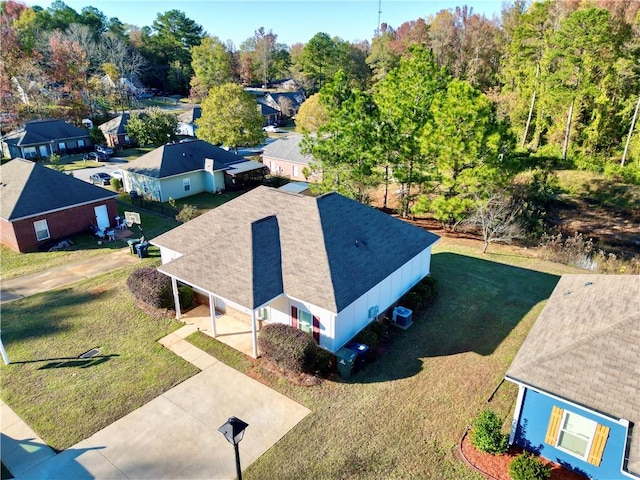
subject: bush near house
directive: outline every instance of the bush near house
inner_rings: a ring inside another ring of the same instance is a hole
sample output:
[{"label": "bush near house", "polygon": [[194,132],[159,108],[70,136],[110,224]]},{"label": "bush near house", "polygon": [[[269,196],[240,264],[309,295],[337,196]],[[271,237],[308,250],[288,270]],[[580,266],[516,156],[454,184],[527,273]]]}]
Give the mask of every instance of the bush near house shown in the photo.
[{"label": "bush near house", "polygon": [[318,349],[316,342],[310,335],[289,325],[275,323],[265,325],[260,332],[258,339],[258,345],[263,357],[282,369],[296,373],[308,373],[312,372],[316,364],[317,349]]},{"label": "bush near house", "polygon": [[479,450],[485,452],[492,454],[498,454],[506,452],[508,448],[508,436],[502,433],[501,429],[502,423],[498,416],[490,409],[486,409],[479,414],[474,421],[470,439],[473,446]]},{"label": "bush near house", "polygon": [[185,309],[189,309],[193,306],[194,300],[195,295],[193,289],[187,285],[183,285],[178,288],[179,298],[181,308]]},{"label": "bush near house", "polygon": [[551,466],[543,464],[535,455],[523,452],[514,459],[509,465],[509,475],[512,480],[545,480],[551,477]]},{"label": "bush near house", "polygon": [[173,307],[173,296],[170,278],[160,272],[154,267],[144,267],[134,270],[127,280],[127,286],[135,298],[144,303],[156,308],[169,308]]}]

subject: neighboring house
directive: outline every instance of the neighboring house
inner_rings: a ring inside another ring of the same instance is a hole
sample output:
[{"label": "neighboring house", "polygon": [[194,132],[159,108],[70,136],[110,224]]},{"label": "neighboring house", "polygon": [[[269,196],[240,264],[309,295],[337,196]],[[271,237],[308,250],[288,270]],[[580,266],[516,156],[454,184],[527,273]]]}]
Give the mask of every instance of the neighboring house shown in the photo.
[{"label": "neighboring house", "polygon": [[[175,295],[178,281],[192,286],[201,298],[208,299],[213,325],[216,310],[245,318],[253,333],[253,356],[257,357],[257,320],[291,325],[313,335],[320,347],[335,353],[379,315],[392,306],[412,287],[430,273],[431,249],[439,236],[335,193],[314,197],[299,195],[264,186],[260,186],[152,240],[161,249],[162,265],[158,270],[171,277]],[[178,304],[175,315],[181,316]]]},{"label": "neighboring house", "polygon": [[201,107],[194,107],[183,113],[178,116],[177,134],[195,137],[195,132],[197,127],[196,123],[195,123],[197,119],[201,118]]},{"label": "neighboring house", "polygon": [[511,441],[524,448],[594,479],[640,478],[640,276],[582,274],[562,276],[543,310],[506,373],[506,379],[520,386],[515,410]]},{"label": "neighboring house", "polygon": [[278,106],[280,111],[283,116],[290,118],[296,115],[300,107],[307,97],[299,89],[298,91],[276,92],[271,93],[270,96],[273,102]]},{"label": "neighboring house", "polygon": [[19,252],[29,252],[37,249],[42,245],[88,231],[93,224],[103,229],[114,224],[117,215],[116,194],[108,190],[95,186],[66,174],[21,158],[16,158],[0,166],[0,238],[2,243]]},{"label": "neighboring house", "polygon": [[182,140],[184,141],[164,145],[142,156],[121,169],[123,173],[123,186],[126,192],[136,191],[140,196],[160,202],[166,202],[170,198],[177,199],[203,192],[217,193],[227,189],[242,188],[262,183],[265,175],[265,168],[263,164],[251,161],[202,140]]},{"label": "neighboring house", "polygon": [[112,148],[127,147],[132,144],[132,139],[127,135],[126,127],[130,117],[129,113],[124,113],[98,126],[105,138],[106,145]]},{"label": "neighboring house", "polygon": [[265,118],[266,125],[277,125],[287,119],[295,116],[306,98],[302,90],[273,92],[264,89],[254,88],[245,88],[246,92],[254,96],[262,113]]},{"label": "neighboring house", "polygon": [[21,128],[2,136],[2,152],[12,158],[25,158],[30,159],[35,158],[48,157],[54,152],[61,155],[84,152],[88,150],[92,144],[87,130],[69,124],[62,120],[42,120],[28,122]]},{"label": "neighboring house", "polygon": [[270,143],[264,147],[262,157],[263,164],[267,166],[271,174],[289,178],[293,180],[306,181],[314,181],[313,177],[307,178],[302,171],[309,165],[309,162],[314,158],[310,155],[304,155],[300,153],[300,145],[303,135],[288,135],[288,136],[280,138]]},{"label": "neighboring house", "polygon": [[257,104],[260,112],[264,118],[265,124],[267,126],[273,125],[277,125],[280,123],[281,115],[279,111],[264,103],[259,102],[258,100]]}]

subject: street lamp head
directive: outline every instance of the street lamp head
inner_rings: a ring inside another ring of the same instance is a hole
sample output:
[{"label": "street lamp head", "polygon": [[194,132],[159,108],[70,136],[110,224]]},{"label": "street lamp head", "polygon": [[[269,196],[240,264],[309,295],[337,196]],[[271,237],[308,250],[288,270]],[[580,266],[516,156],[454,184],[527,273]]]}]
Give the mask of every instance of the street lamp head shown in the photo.
[{"label": "street lamp head", "polygon": [[230,417],[227,422],[217,429],[222,433],[230,444],[237,445],[242,439],[244,434],[244,430],[247,428],[248,424],[242,420],[235,417]]}]

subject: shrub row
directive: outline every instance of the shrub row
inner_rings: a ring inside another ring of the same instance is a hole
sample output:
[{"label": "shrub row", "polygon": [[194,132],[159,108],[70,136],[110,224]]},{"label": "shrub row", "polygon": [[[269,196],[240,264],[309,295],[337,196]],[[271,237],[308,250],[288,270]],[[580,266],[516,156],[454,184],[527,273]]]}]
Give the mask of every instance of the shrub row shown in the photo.
[{"label": "shrub row", "polygon": [[127,287],[136,299],[156,308],[171,308],[173,305],[173,297],[170,278],[160,272],[154,267],[142,267],[133,271],[127,280]]},{"label": "shrub row", "polygon": [[401,298],[400,303],[403,306],[410,309],[415,312],[423,309],[430,303],[434,296],[436,289],[436,284],[434,279],[430,276],[424,278],[419,282],[408,292]]}]

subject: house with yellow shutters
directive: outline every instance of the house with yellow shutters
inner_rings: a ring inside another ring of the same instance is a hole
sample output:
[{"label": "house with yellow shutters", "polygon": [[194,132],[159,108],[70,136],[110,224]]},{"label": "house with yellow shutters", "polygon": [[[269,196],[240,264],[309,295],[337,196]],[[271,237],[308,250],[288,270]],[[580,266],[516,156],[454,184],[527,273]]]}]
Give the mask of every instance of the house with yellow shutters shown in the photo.
[{"label": "house with yellow shutters", "polygon": [[563,275],[506,373],[506,379],[518,385],[519,389],[510,439],[512,443],[593,479],[640,478],[640,275]]}]

